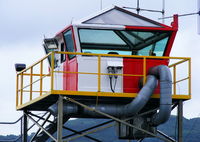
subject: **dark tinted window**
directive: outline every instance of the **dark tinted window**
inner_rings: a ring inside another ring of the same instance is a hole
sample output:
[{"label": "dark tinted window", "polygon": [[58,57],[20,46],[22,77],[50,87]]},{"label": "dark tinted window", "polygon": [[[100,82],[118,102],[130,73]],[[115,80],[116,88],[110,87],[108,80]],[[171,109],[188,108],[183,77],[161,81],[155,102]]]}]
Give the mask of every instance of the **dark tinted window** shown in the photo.
[{"label": "dark tinted window", "polygon": [[[60,54],[61,58],[61,63],[63,63],[66,59],[66,54]],[[61,43],[61,52],[65,52],[65,50],[64,43]]]},{"label": "dark tinted window", "polygon": [[[67,52],[75,52],[74,45],[72,37],[72,31],[70,30],[66,32],[65,31],[64,35],[66,46]],[[69,59],[71,59],[76,55],[70,54],[68,55]]]}]

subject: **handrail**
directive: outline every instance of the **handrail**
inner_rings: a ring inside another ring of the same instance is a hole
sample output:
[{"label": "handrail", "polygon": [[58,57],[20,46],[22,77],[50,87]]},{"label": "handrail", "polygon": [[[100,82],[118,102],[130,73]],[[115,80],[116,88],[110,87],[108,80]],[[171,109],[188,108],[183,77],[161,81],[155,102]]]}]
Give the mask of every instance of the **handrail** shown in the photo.
[{"label": "handrail", "polygon": [[[20,118],[15,121],[11,122],[0,122],[0,125],[9,125],[18,123],[20,120],[22,126],[22,121],[23,116],[20,117]],[[21,137],[22,139],[22,127],[21,128],[21,133],[17,138],[9,140],[0,140],[0,142],[17,142]]]},{"label": "handrail", "polygon": [[[23,96],[25,92],[29,94],[29,98],[28,102],[34,99],[33,94],[35,93],[39,93],[39,97],[46,93],[50,91],[54,91],[54,79],[55,73],[59,73],[78,74],[86,74],[97,75],[97,80],[98,84],[97,89],[97,96],[101,91],[101,76],[104,75],[109,75],[128,76],[140,76],[144,78],[142,83],[145,83],[146,79],[146,74],[147,60],[150,59],[158,59],[163,60],[161,59],[170,60],[179,60],[175,62],[169,65],[170,66],[168,67],[172,69],[173,77],[173,95],[177,95],[176,87],[178,83],[182,82],[183,81],[188,80],[188,93],[187,95],[191,96],[191,58],[187,57],[169,57],[163,56],[165,57],[153,56],[145,56],[127,55],[105,54],[87,53],[61,52],[57,51],[55,52],[51,52],[41,59],[32,65],[17,74],[16,87],[16,107],[20,106],[20,105],[24,104],[24,98]],[[82,72],[62,71],[58,71],[54,69],[55,65],[55,54],[73,54],[78,56],[80,55],[91,56],[95,56],[97,60],[97,72]],[[101,70],[101,58],[104,57],[121,57],[137,59],[142,59],[143,61],[143,67],[142,65],[143,70],[141,74],[120,74],[102,73]],[[184,78],[177,80],[177,66],[188,61],[188,76]],[[43,69],[44,69],[44,61],[48,59],[50,56],[51,58],[51,66],[48,73],[45,73]],[[50,79],[49,90],[44,90],[44,82],[45,78],[49,78]],[[25,84],[25,78],[26,76],[30,76],[29,80],[29,84]],[[35,82],[39,82],[39,89],[37,90],[34,89],[34,85],[37,83]],[[39,71],[38,73],[34,72],[33,68],[36,68],[36,65]],[[39,77],[35,80],[33,79],[37,77]]]},{"label": "handrail", "polygon": [[15,121],[11,122],[0,122],[0,124],[15,124],[20,121],[23,117],[22,115],[20,118]]}]

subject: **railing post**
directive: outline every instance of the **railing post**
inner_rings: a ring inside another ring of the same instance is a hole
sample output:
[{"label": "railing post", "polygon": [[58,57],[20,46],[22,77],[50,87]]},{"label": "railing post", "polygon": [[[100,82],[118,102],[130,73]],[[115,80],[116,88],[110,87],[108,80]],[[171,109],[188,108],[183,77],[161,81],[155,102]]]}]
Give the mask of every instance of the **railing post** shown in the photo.
[{"label": "railing post", "polygon": [[30,70],[30,102],[32,99],[32,89],[33,75],[33,67],[31,67]]},{"label": "railing post", "polygon": [[143,57],[143,86],[146,82],[146,57]]},{"label": "railing post", "polygon": [[189,91],[188,89],[188,94],[191,95],[191,59],[189,59],[188,62],[188,70],[189,78],[188,87]]},{"label": "railing post", "polygon": [[19,99],[18,101],[19,97],[19,93],[18,95],[19,91],[19,75],[17,73],[16,80],[16,107],[18,107],[19,103]]},{"label": "railing post", "polygon": [[101,57],[102,56],[98,55],[98,92],[102,91],[101,90]]},{"label": "railing post", "polygon": [[43,59],[40,63],[40,96],[42,96],[42,92],[43,84]]},{"label": "railing post", "polygon": [[20,105],[22,105],[23,101],[23,73],[21,73],[21,78],[20,82],[21,80],[20,84],[21,82],[20,87]]},{"label": "railing post", "polygon": [[54,57],[55,53],[53,51],[51,54],[51,91],[54,90]]}]

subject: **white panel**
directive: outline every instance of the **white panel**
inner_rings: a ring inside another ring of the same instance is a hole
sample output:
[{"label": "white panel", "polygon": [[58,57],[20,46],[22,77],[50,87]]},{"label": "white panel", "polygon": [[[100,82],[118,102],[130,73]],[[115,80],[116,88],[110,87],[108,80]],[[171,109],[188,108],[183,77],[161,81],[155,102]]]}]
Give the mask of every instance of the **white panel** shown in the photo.
[{"label": "white panel", "polygon": [[78,35],[78,31],[76,26],[73,26],[74,35],[76,47],[77,48],[77,52],[81,52],[80,44]]},{"label": "white panel", "polygon": [[[98,88],[98,77],[97,75],[79,74],[78,77],[78,90],[81,91],[94,91],[96,92]],[[93,56],[79,56],[78,59],[78,72],[84,72],[97,73],[98,71],[98,61],[97,57]],[[110,61],[114,61],[121,62],[122,65],[123,63],[123,58],[103,57],[101,59],[101,73],[108,73],[107,68],[108,67],[107,62]],[[104,92],[112,92],[110,88],[110,81],[108,76],[107,75],[103,75],[102,77],[101,75],[101,91]],[[115,92],[122,92],[123,90],[123,81],[122,76],[118,76]],[[122,73],[122,70],[121,70],[117,73],[120,74]],[[114,82],[113,85],[114,87]]]},{"label": "white panel", "polygon": [[[54,90],[63,90],[63,73],[54,73]],[[55,54],[55,58],[57,63],[57,67],[53,70],[58,71],[63,71],[63,65],[59,62],[61,61],[60,56],[60,54]]]},{"label": "white panel", "polygon": [[[63,90],[63,73],[54,73],[54,90]],[[54,70],[57,71],[63,71],[63,67],[61,66],[59,67],[58,67]]]}]

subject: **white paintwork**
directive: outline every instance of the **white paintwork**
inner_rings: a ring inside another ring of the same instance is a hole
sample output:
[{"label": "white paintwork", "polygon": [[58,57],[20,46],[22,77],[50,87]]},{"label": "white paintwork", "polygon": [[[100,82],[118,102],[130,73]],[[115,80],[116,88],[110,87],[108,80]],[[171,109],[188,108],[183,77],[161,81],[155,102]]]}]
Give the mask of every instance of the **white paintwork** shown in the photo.
[{"label": "white paintwork", "polygon": [[[63,73],[54,73],[54,89],[57,90],[63,90]],[[63,71],[63,66],[62,65],[58,67],[54,70],[57,71]]]},{"label": "white paintwork", "polygon": [[103,24],[105,25],[99,24],[73,24],[74,27],[80,28],[84,28],[97,29],[104,29],[119,30],[124,30],[125,28],[125,26],[121,25],[111,25]]},{"label": "white paintwork", "polygon": [[[54,73],[54,89],[57,90],[63,90],[63,73]],[[58,71],[63,71],[63,63],[61,63],[61,54],[55,54],[55,62],[57,65],[57,67],[53,70]],[[58,50],[61,51],[61,43],[63,42],[59,42]],[[62,40],[61,38],[60,40]]]},{"label": "white paintwork", "polygon": [[75,26],[73,26],[74,35],[74,39],[76,46],[77,52],[81,52],[80,44],[79,39],[78,32],[78,28]]},{"label": "white paintwork", "polygon": [[110,67],[123,67],[123,62],[119,61],[114,61],[116,60],[112,61],[114,60],[111,61],[107,61],[107,66]]},{"label": "white paintwork", "polygon": [[[95,93],[98,89],[98,77],[97,75],[83,74],[79,74],[78,77],[78,91],[95,91]],[[78,72],[82,72],[97,73],[98,71],[98,58],[94,56],[79,56],[78,59]],[[120,64],[123,64],[123,60],[122,58],[106,57],[102,57],[101,60],[101,73],[108,73],[107,68],[108,67],[107,63],[108,61],[112,61],[121,62]],[[108,75],[102,75],[101,78],[101,92],[112,92],[110,88],[110,80]],[[122,76],[118,76],[115,92],[122,92],[123,90],[123,78]],[[122,74],[122,71],[124,70],[119,70],[118,74]],[[114,82],[113,85],[114,87]]]}]

